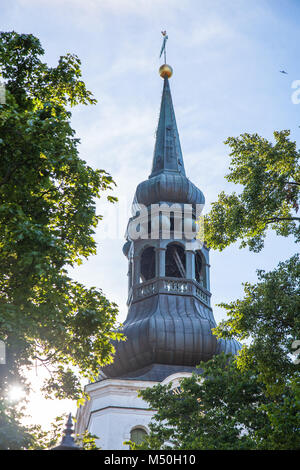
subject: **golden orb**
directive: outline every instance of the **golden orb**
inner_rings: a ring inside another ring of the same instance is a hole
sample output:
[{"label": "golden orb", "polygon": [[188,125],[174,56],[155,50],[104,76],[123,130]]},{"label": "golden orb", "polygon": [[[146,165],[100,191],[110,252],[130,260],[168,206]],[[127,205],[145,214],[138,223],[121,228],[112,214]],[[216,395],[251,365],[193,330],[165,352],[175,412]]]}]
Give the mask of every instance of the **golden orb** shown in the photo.
[{"label": "golden orb", "polygon": [[169,79],[172,76],[173,72],[173,70],[171,66],[167,64],[163,64],[159,69],[159,73],[162,78],[168,77]]}]

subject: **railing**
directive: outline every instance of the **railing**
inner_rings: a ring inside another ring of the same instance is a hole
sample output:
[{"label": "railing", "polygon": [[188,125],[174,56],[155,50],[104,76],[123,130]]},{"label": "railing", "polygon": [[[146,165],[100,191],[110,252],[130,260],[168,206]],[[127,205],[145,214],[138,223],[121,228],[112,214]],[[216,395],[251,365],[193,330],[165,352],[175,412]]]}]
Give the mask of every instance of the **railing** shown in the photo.
[{"label": "railing", "polygon": [[148,297],[154,294],[163,293],[182,295],[191,295],[196,297],[204,303],[210,307],[210,298],[211,294],[200,284],[196,281],[187,279],[173,278],[161,277],[163,278],[156,278],[145,282],[134,287],[132,291],[132,298],[130,295],[130,300],[135,301]]},{"label": "railing", "polygon": [[195,286],[196,296],[200,298],[203,302],[209,305],[210,305],[210,296],[206,293],[204,292],[202,287],[199,287]]},{"label": "railing", "polygon": [[170,280],[164,280],[164,289],[169,292],[184,293],[188,291],[188,282],[184,281]]},{"label": "railing", "polygon": [[156,283],[157,282],[152,282],[150,283],[144,283],[139,287],[137,289],[137,294],[139,297],[143,297],[151,295],[155,293]]}]

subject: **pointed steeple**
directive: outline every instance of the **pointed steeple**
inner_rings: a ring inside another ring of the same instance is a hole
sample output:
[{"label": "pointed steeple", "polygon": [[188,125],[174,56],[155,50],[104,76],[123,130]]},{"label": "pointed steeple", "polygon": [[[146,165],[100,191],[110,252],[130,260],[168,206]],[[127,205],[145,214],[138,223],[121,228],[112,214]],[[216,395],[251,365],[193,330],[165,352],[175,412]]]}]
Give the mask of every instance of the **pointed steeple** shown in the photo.
[{"label": "pointed steeple", "polygon": [[[181,148],[174,110],[168,77],[173,73],[165,70],[160,73],[164,79],[164,83],[161,103],[159,121],[156,136],[156,140],[154,152],[152,170],[150,178],[162,173],[171,173],[175,172],[185,176],[185,172]],[[165,63],[164,68],[169,67]]]},{"label": "pointed steeple", "polygon": [[188,204],[205,204],[205,199],[202,191],[198,188],[186,177],[182,154],[170,88],[169,79],[172,75],[172,70],[171,66],[167,64],[163,64],[159,70],[160,75],[164,80],[159,119],[153,158],[152,171],[148,179],[140,183],[136,190],[133,203],[133,213],[135,214],[140,211],[140,203],[148,207],[152,204],[165,202],[169,203]]}]

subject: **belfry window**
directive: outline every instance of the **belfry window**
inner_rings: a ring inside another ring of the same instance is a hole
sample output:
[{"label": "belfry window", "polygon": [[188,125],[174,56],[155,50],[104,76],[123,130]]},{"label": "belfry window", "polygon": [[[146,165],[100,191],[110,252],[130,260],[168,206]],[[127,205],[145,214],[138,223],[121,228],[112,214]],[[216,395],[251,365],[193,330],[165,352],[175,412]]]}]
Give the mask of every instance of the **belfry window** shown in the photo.
[{"label": "belfry window", "polygon": [[144,282],[151,279],[155,277],[155,249],[152,247],[147,247],[143,252],[141,258],[141,274],[142,282]]},{"label": "belfry window", "polygon": [[172,243],[167,246],[166,255],[166,261],[165,272],[166,277],[171,277],[182,278],[186,276],[186,269],[185,252],[183,248],[179,245],[175,243]]},{"label": "belfry window", "polygon": [[195,257],[195,277],[197,282],[206,288],[207,286],[206,280],[205,265],[203,257],[200,252],[196,252]]},{"label": "belfry window", "polygon": [[147,436],[147,432],[143,428],[139,427],[135,427],[137,428],[132,429],[130,435],[130,440],[136,444],[139,445],[144,441],[146,436]]}]

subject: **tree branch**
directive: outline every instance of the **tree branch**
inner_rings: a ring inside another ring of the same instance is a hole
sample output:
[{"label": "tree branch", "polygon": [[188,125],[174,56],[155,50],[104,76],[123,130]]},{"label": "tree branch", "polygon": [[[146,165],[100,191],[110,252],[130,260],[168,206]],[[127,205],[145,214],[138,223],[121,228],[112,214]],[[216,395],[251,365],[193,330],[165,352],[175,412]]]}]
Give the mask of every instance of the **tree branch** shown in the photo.
[{"label": "tree branch", "polygon": [[274,222],[287,221],[291,221],[295,220],[300,221],[300,217],[281,217],[275,217],[273,218],[267,219],[265,222],[266,224]]}]

